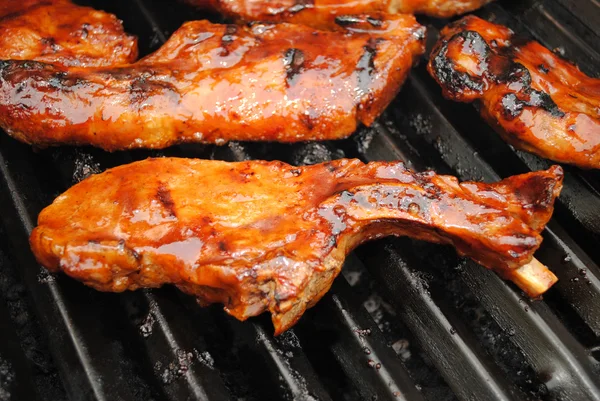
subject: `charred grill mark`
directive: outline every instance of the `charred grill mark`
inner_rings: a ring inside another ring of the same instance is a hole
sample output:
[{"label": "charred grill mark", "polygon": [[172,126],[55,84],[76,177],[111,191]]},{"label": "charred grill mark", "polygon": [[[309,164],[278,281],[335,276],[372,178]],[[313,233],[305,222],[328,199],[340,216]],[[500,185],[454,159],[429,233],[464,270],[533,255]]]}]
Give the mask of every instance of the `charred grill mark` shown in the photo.
[{"label": "charred grill mark", "polygon": [[67,74],[63,72],[59,72],[59,73],[54,74],[49,78],[47,82],[50,87],[55,89],[62,90],[66,90],[68,89],[67,80]]},{"label": "charred grill mark", "polygon": [[512,120],[520,115],[526,106],[540,108],[550,113],[554,117],[560,118],[565,116],[565,113],[560,110],[556,104],[547,93],[531,89],[525,92],[525,95],[528,95],[528,99],[521,99],[514,93],[509,93],[504,96],[501,101],[503,116],[508,120]]},{"label": "charred grill mark", "polygon": [[383,26],[383,21],[379,19],[369,16],[366,17],[366,19],[358,16],[352,15],[341,15],[336,17],[334,21],[338,25],[342,27],[348,27],[363,23],[365,20],[372,26],[377,28]]},{"label": "charred grill mark", "polygon": [[501,104],[503,108],[503,114],[506,119],[511,120],[519,116],[525,106],[536,107],[540,108],[548,112],[554,117],[564,117],[565,113],[561,111],[557,105],[547,93],[532,88],[532,79],[529,70],[519,63],[512,63],[504,75],[495,79],[499,83],[503,83],[510,84],[517,83],[521,85],[521,89],[515,93],[508,93],[502,99]]},{"label": "charred grill mark", "polygon": [[546,92],[534,90],[532,89],[529,94],[530,98],[527,105],[535,107],[539,107],[548,112],[554,117],[561,118],[565,116],[565,114],[552,99]]},{"label": "charred grill mark", "polygon": [[156,198],[162,205],[169,214],[169,216],[173,217],[177,217],[175,210],[175,204],[171,195],[169,188],[164,183],[160,183],[157,190],[156,194]]},{"label": "charred grill mark", "polygon": [[148,95],[151,90],[151,86],[148,82],[147,79],[151,77],[151,74],[147,73],[144,73],[132,79],[129,87],[130,99],[132,103],[139,103],[143,101]]},{"label": "charred grill mark", "polygon": [[315,117],[313,117],[317,114],[312,110],[308,110],[305,114],[301,114],[299,117],[301,123],[310,131],[314,130],[315,124]]},{"label": "charred grill mark", "polygon": [[144,71],[132,77],[130,71],[123,70],[116,73],[111,72],[105,79],[130,80],[129,88],[129,97],[131,104],[140,107],[147,107],[146,101],[151,97],[154,96],[162,95],[174,102],[179,101],[179,93],[172,83],[166,82],[156,78],[157,74],[153,71]]},{"label": "charred grill mark", "polygon": [[220,53],[220,56],[224,57],[229,55],[230,52],[229,47],[234,41],[236,37],[236,34],[238,30],[237,26],[233,24],[228,24],[225,29],[225,31],[221,39],[221,45],[222,49]]},{"label": "charred grill mark", "polygon": [[286,81],[287,87],[293,86],[295,82],[298,75],[302,73],[305,60],[305,56],[301,49],[291,48],[285,51],[284,56],[283,62],[286,70]]},{"label": "charred grill mark", "polygon": [[456,34],[447,41],[443,41],[432,62],[433,68],[437,77],[446,90],[453,94],[457,94],[467,89],[482,94],[484,89],[483,77],[474,77],[468,73],[458,71],[455,61],[448,57],[449,45],[456,43],[462,45],[463,49],[470,49],[472,53],[476,55],[483,68],[487,68],[488,61],[490,53],[490,49],[484,39],[479,33],[472,31],[465,31]]},{"label": "charred grill mark", "polygon": [[368,23],[372,25],[374,27],[380,27],[383,25],[383,21],[379,19],[368,16],[366,19]]},{"label": "charred grill mark", "polygon": [[358,89],[363,96],[369,93],[370,85],[373,80],[376,70],[374,61],[377,55],[377,47],[378,41],[371,37],[363,48],[364,52],[357,64],[356,69],[358,77]]},{"label": "charred grill mark", "polygon": [[[42,74],[41,76],[45,80],[43,85],[54,90],[61,92],[71,92],[84,82],[79,78],[75,76],[71,76],[65,72],[54,72],[48,73],[50,76],[46,75],[47,73],[43,71],[38,71]],[[25,82],[20,82],[18,87],[19,91],[23,91],[28,84],[23,83]]]},{"label": "charred grill mark", "polygon": [[309,8],[313,6],[314,4],[314,0],[296,0],[294,5],[287,9],[288,13],[295,14],[305,9],[305,8]]},{"label": "charred grill mark", "polygon": [[340,15],[335,18],[335,23],[340,26],[345,27],[354,25],[362,22],[362,19],[356,16],[352,15]]}]

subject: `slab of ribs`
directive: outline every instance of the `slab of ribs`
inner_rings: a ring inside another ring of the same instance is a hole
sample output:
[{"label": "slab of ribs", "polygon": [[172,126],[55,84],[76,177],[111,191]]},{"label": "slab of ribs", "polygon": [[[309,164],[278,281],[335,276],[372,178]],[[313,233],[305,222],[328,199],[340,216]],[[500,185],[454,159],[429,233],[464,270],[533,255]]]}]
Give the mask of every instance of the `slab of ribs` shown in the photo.
[{"label": "slab of ribs", "polygon": [[63,144],[96,146],[110,151],[137,148],[162,148],[185,142],[224,144],[229,140],[290,142],[344,138],[354,132],[360,123],[370,125],[396,95],[414,63],[424,51],[425,30],[411,15],[382,15],[331,17],[327,31],[302,25],[257,23],[247,26],[196,21],[186,23],[157,51],[135,62],[136,42],[122,30],[120,23],[112,16],[63,1],[22,4],[21,12],[4,8],[5,16],[0,18],[0,37],[15,44],[6,48],[0,62],[0,127],[18,140],[40,147]]},{"label": "slab of ribs", "polygon": [[534,298],[545,291],[557,280],[552,273],[532,258],[542,239],[540,233],[552,214],[554,201],[562,187],[562,168],[555,166],[548,170],[511,177],[497,183],[459,182],[456,178],[431,172],[417,173],[410,171],[400,162],[374,162],[365,164],[357,160],[344,159],[306,167],[296,167],[280,162],[251,161],[234,163],[193,159],[157,158],[117,167],[89,178],[70,188],[40,214],[38,224],[30,236],[32,249],[39,262],[52,271],[60,271],[101,291],[120,291],[171,284],[196,297],[201,304],[223,303],[227,312],[242,320],[269,310],[277,334],[290,327],[327,292],[342,267],[346,255],[362,242],[391,235],[453,245],[457,251],[514,282]]},{"label": "slab of ribs", "polygon": [[506,27],[492,23],[473,16],[467,16],[442,30],[440,40],[432,52],[428,66],[429,72],[442,87],[443,93],[447,98],[462,102],[475,102],[483,118],[509,143],[518,148],[555,161],[572,164],[587,169],[600,169],[600,80],[586,76],[573,64],[550,51],[535,41],[521,39]]}]

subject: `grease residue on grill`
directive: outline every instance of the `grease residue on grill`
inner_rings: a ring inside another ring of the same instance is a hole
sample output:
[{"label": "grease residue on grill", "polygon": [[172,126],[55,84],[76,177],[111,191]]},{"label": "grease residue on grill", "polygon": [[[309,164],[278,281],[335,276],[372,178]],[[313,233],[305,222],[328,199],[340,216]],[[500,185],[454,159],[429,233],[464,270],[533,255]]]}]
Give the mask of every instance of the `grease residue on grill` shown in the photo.
[{"label": "grease residue on grill", "polygon": [[72,180],[74,184],[79,182],[88,177],[94,174],[98,174],[102,171],[101,167],[99,163],[95,161],[92,155],[88,153],[78,151],[75,153],[74,166],[73,176]]},{"label": "grease residue on grill", "polygon": [[0,401],[11,401],[11,388],[15,380],[15,376],[10,362],[4,359],[0,355]]},{"label": "grease residue on grill", "polygon": [[146,338],[152,335],[154,325],[156,321],[156,319],[153,313],[151,312],[150,311],[140,326],[139,330],[143,337]]},{"label": "grease residue on grill", "polygon": [[415,114],[410,114],[408,118],[409,124],[415,131],[418,135],[425,135],[430,133],[432,129],[432,124],[431,119],[429,116],[419,113],[413,113]]},{"label": "grease residue on grill", "polygon": [[159,376],[163,384],[167,385],[171,383],[186,374],[194,363],[194,354],[195,353],[179,349],[176,352],[176,360],[169,363],[163,368],[163,364],[158,361],[155,365],[155,370]]}]

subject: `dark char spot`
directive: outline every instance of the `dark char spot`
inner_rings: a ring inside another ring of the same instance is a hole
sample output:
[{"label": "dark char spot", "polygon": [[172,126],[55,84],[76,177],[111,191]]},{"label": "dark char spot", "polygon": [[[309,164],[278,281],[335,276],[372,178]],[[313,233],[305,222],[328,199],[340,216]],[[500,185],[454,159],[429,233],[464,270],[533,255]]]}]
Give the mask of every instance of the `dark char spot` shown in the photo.
[{"label": "dark char spot", "polygon": [[172,198],[171,193],[168,187],[162,183],[158,187],[156,194],[156,198],[163,206],[171,217],[176,217],[175,206],[174,202]]},{"label": "dark char spot", "polygon": [[300,50],[295,48],[290,48],[285,51],[283,61],[284,65],[286,69],[286,80],[288,87],[293,86],[297,77],[303,70],[303,65],[305,61],[304,53]]},{"label": "dark char spot", "polygon": [[56,43],[55,39],[51,37],[46,37],[41,39],[41,43],[45,46],[49,47],[53,50],[52,51],[56,52],[60,50],[60,46]]},{"label": "dark char spot", "polygon": [[503,97],[501,102],[502,106],[503,114],[506,119],[511,120],[517,117],[521,114],[524,104],[524,103],[520,101],[514,93],[509,93]]},{"label": "dark char spot", "polygon": [[540,108],[550,113],[554,117],[560,118],[565,116],[564,112],[560,110],[556,104],[547,93],[531,89],[527,89],[524,94],[528,95],[528,99],[519,99],[516,94],[512,93],[506,94],[502,99],[503,114],[506,119],[511,120],[519,116],[525,106],[536,107]]},{"label": "dark char spot", "polygon": [[528,69],[519,63],[511,63],[500,76],[498,76],[496,80],[499,82],[508,83],[517,83],[521,84],[524,88],[531,87],[532,79]]},{"label": "dark char spot", "polygon": [[335,23],[340,26],[345,27],[354,25],[362,22],[362,19],[356,16],[350,15],[340,15],[335,18]]},{"label": "dark char spot", "polygon": [[374,61],[377,54],[377,42],[374,38],[369,38],[366,45],[363,48],[364,52],[357,64],[356,69],[358,76],[358,87],[362,95],[366,94],[370,92],[370,85],[373,79],[373,75],[376,73]]},{"label": "dark char spot", "polygon": [[444,41],[435,56],[432,65],[436,75],[441,84],[451,93],[460,93],[467,89],[480,93],[482,93],[484,87],[481,78],[471,76],[470,74],[463,72],[457,71],[455,63],[448,56],[449,43],[462,42],[462,47],[467,47],[473,50],[478,56],[481,62],[487,64],[490,50],[482,36],[478,33],[473,31],[464,31],[454,35],[449,41]]},{"label": "dark char spot", "polygon": [[299,12],[303,10],[308,7],[312,6],[314,4],[314,0],[296,0],[295,4],[289,8],[288,7],[287,12],[294,14]]},{"label": "dark char spot", "polygon": [[86,39],[87,39],[89,32],[89,31],[91,27],[88,23],[84,23],[82,26],[81,33],[82,31],[81,38]]},{"label": "dark char spot", "polygon": [[48,85],[52,88],[60,90],[64,90],[68,89],[69,84],[68,86],[67,74],[64,72],[60,72],[53,74],[48,80]]},{"label": "dark char spot", "polygon": [[237,33],[238,27],[232,24],[228,24],[225,29],[225,32],[221,39],[221,45],[222,49],[219,56],[226,57],[230,52],[229,47],[235,39],[235,34]]}]

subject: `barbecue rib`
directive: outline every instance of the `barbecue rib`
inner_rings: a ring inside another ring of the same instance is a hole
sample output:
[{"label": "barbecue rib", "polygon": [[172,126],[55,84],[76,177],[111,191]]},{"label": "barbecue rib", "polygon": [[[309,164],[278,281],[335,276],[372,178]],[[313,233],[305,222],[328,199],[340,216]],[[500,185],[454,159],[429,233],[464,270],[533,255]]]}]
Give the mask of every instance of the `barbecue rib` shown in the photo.
[{"label": "barbecue rib", "polygon": [[241,320],[270,310],[277,334],[295,324],[307,308],[313,305],[324,295],[339,272],[348,252],[362,242],[389,235],[406,236],[431,242],[452,244],[458,251],[515,282],[532,296],[538,296],[555,283],[557,277],[531,257],[542,240],[539,234],[551,216],[554,201],[562,188],[562,170],[558,165],[546,171],[511,177],[494,184],[467,182],[460,184],[454,177],[437,175],[432,172],[416,173],[407,170],[401,162],[363,162],[345,159],[307,167],[294,167],[281,162],[254,161],[234,163],[161,157],[114,168],[89,178],[69,189],[42,212],[30,239],[33,252],[40,263],[52,271],[59,270],[99,290],[117,292],[172,283],[185,292],[196,296],[201,304],[223,303],[227,312]]},{"label": "barbecue rib", "polygon": [[492,1],[493,0],[307,0],[184,0],[190,4],[201,8],[215,10],[235,19],[246,21],[285,21],[319,27],[321,23],[326,22],[328,16],[333,15],[357,14],[379,12],[417,14],[424,14],[435,17],[446,18],[475,10]]},{"label": "barbecue rib", "polygon": [[482,116],[506,141],[516,147],[555,161],[573,164],[583,168],[600,168],[600,79],[593,79],[584,74],[574,65],[562,59],[535,41],[521,41],[507,28],[469,15],[442,30],[440,39],[433,51],[428,66],[429,72],[442,87],[445,97],[462,102],[476,101]]},{"label": "barbecue rib", "polygon": [[36,60],[42,62],[67,66],[90,67],[129,63],[137,58],[137,40],[124,32],[121,22],[113,15],[85,7],[77,6],[66,0],[3,0],[0,6],[0,60],[12,59],[19,60]]},{"label": "barbecue rib", "polygon": [[161,148],[184,142],[224,143],[229,140],[274,141],[288,142],[344,138],[354,132],[360,122],[369,126],[395,96],[414,62],[424,51],[425,29],[411,16],[372,16],[367,17],[353,16],[338,21],[337,31],[317,31],[309,27],[286,24],[273,25],[257,24],[247,27],[213,24],[207,21],[188,22],[176,32],[161,49],[133,64],[102,68],[68,68],[30,61],[0,61],[0,126],[17,139],[40,147],[61,144],[89,144],[108,150],[139,148]]}]

